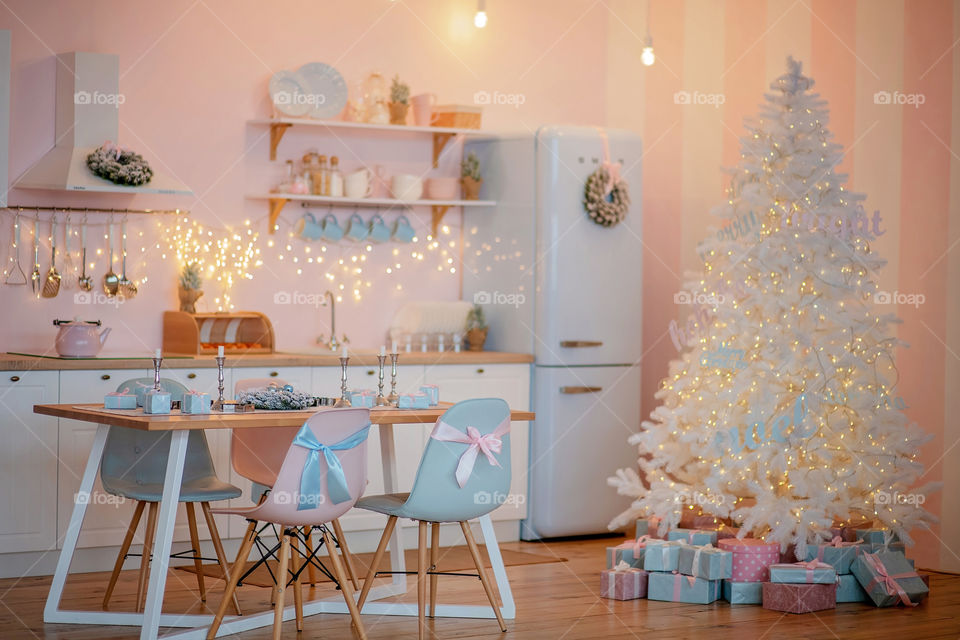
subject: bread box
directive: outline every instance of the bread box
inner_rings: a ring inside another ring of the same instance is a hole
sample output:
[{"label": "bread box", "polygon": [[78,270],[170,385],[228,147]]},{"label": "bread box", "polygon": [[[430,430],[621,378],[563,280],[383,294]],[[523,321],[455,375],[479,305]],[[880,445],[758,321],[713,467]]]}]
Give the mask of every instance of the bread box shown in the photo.
[{"label": "bread box", "polygon": [[216,355],[218,346],[223,346],[226,354],[261,354],[274,352],[275,340],[272,325],[264,314],[257,312],[203,313],[190,313],[179,311],[165,311],[163,318],[163,352],[175,354]]},{"label": "bread box", "polygon": [[482,116],[482,107],[466,105],[440,105],[434,108],[435,116],[432,126],[474,129],[480,129]]}]

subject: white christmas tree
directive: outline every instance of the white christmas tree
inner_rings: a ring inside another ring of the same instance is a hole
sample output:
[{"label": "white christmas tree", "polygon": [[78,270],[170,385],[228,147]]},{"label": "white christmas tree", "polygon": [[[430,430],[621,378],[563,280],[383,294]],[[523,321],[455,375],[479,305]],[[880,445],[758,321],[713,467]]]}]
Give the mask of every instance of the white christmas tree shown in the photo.
[{"label": "white christmas tree", "polygon": [[694,508],[720,519],[729,518],[743,530],[786,545],[813,542],[835,523],[872,519],[895,531],[909,543],[908,529],[936,519],[918,505],[932,486],[910,489],[924,471],[916,456],[927,436],[900,411],[905,405],[895,390],[899,378],[892,353],[900,343],[888,330],[896,315],[878,312],[877,270],[886,262],[871,251],[870,242],[880,232],[877,214],[870,220],[863,214],[862,197],[844,190],[845,175],[833,172],[843,153],[826,128],[828,110],[797,62],[788,58],[788,72],[775,80],[756,119],[747,119],[739,166],[733,171],[727,201],[711,213],[736,222],[701,244],[704,271],[686,284],[679,301],[705,303],[712,320],[671,366],[655,397],[662,402],[629,442],[639,447],[642,479],[634,469],[620,469],[608,482],[635,501],[609,525],[614,529],[646,515],[663,517],[662,529],[678,525],[683,508]]}]

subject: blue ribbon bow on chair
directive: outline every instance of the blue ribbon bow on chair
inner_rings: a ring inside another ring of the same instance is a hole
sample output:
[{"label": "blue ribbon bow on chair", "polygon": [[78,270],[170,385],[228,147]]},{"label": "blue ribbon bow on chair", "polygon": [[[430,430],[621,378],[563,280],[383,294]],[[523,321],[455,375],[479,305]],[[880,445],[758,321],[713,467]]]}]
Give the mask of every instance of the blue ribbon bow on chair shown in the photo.
[{"label": "blue ribbon bow on chair", "polygon": [[331,445],[325,445],[319,442],[308,425],[303,424],[292,444],[309,450],[302,472],[297,511],[314,508],[323,503],[323,498],[320,476],[319,452],[323,452],[328,467],[327,476],[327,488],[329,496],[335,505],[351,499],[342,465],[334,452],[352,449],[367,440],[370,424],[359,431],[338,443]]}]

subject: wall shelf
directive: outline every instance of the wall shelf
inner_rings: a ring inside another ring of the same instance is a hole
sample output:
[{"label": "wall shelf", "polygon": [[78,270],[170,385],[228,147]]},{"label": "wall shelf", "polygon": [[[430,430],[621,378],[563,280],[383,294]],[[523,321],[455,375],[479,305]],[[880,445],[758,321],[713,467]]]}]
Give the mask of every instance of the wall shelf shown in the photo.
[{"label": "wall shelf", "polygon": [[357,207],[395,209],[402,210],[409,207],[430,206],[432,213],[431,227],[434,237],[444,216],[450,207],[488,207],[495,206],[497,202],[490,200],[430,200],[424,199],[412,201],[403,201],[391,198],[354,198],[276,193],[248,194],[246,199],[259,200],[267,200],[269,204],[269,233],[273,233],[276,221],[284,207],[290,201],[295,201],[341,207]]},{"label": "wall shelf", "polygon": [[359,131],[382,132],[392,134],[430,135],[433,139],[433,166],[437,167],[439,157],[449,140],[456,136],[483,136],[491,134],[479,129],[472,129],[448,127],[416,126],[365,123],[331,120],[321,120],[306,118],[262,118],[248,121],[251,125],[270,126],[270,160],[276,160],[277,148],[285,133],[295,125],[299,127],[321,127],[325,129],[338,129],[348,131]]}]

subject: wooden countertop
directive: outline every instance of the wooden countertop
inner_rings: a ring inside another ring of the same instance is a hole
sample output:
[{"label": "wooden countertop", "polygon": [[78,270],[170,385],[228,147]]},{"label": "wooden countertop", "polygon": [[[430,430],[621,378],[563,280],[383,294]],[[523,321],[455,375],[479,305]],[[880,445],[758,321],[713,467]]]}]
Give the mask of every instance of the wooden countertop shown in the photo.
[{"label": "wooden countertop", "polygon": [[[0,357],[0,371],[61,370],[151,369],[153,365],[149,355],[145,354],[143,358],[105,357],[94,359],[65,359],[37,357],[2,353]],[[403,364],[442,365],[465,364],[516,364],[531,363],[534,359],[531,354],[485,351],[475,352],[463,351],[459,352],[422,352],[400,353],[399,363]],[[340,366],[337,354],[314,354],[277,352],[273,354],[256,354],[244,355],[227,353],[225,366],[229,368],[244,367],[281,367]],[[163,367],[173,369],[216,368],[214,356],[165,354]],[[376,351],[359,351],[350,355],[350,366],[374,366],[378,364]]]}]

